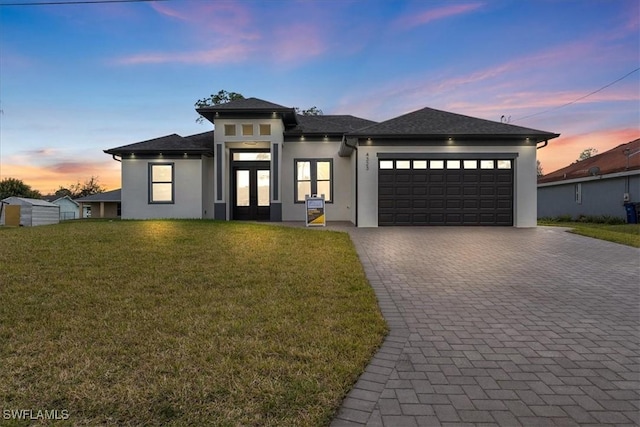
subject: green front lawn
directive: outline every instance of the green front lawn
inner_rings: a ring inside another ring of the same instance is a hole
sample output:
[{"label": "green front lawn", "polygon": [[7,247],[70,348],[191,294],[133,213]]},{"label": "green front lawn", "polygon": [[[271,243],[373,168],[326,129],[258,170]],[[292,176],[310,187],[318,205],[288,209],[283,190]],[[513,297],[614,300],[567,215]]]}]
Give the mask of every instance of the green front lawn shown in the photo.
[{"label": "green front lawn", "polygon": [[338,406],[383,339],[386,328],[351,241],[345,233],[254,224],[205,221],[72,221],[52,226],[5,229],[0,234],[0,409],[68,410],[68,425],[327,425]]},{"label": "green front lawn", "polygon": [[635,247],[640,247],[640,224],[618,224],[612,225],[608,224],[584,222],[571,222],[552,220],[539,220],[539,225],[557,226],[568,227],[570,232],[577,234],[613,242]]}]

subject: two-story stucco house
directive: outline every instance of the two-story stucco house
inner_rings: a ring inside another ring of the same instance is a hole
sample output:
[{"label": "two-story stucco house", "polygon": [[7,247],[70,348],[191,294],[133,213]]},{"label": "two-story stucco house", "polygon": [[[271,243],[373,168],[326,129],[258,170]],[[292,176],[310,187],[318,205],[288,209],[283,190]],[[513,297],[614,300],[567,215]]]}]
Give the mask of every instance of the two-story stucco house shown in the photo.
[{"label": "two-story stucco house", "polygon": [[556,138],[557,134],[425,108],[379,123],[349,115],[302,116],[292,108],[253,98],[248,98],[196,110],[214,125],[214,131],[183,137],[176,134],[105,150],[122,163],[122,218],[209,218],[228,220],[301,221],[305,219],[305,194],[324,194],[328,221],[349,221],[361,228],[387,225],[496,225],[531,227],[536,226],[536,151],[538,144]]}]

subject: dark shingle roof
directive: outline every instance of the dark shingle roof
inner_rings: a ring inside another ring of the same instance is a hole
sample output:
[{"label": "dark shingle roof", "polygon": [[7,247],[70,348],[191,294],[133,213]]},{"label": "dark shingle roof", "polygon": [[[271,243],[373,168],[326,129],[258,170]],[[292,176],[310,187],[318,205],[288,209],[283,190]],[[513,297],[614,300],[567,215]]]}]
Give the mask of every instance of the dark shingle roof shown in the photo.
[{"label": "dark shingle roof", "polygon": [[364,119],[350,115],[322,115],[312,116],[298,115],[297,118],[298,125],[291,129],[287,130],[286,134],[342,134],[354,131],[361,128],[375,124],[376,122],[370,120]]},{"label": "dark shingle roof", "polygon": [[230,102],[208,107],[204,107],[197,109],[198,112],[203,111],[218,111],[241,110],[252,110],[250,111],[261,110],[275,111],[284,110],[294,110],[291,108],[253,97],[235,100]]},{"label": "dark shingle roof", "polygon": [[545,175],[538,179],[538,184],[581,178],[588,177],[594,175],[603,175],[630,170],[640,170],[640,138],[628,143],[619,145],[612,149],[584,160],[576,162],[570,165]]},{"label": "dark shingle roof", "polygon": [[185,137],[175,134],[168,135],[153,139],[106,150],[104,152],[108,154],[143,153],[170,152],[194,152],[203,153],[212,152],[214,144],[213,131],[202,133]]},{"label": "dark shingle roof", "polygon": [[117,189],[111,191],[99,193],[79,198],[75,199],[76,202],[90,203],[93,202],[121,202],[121,189]]},{"label": "dark shingle roof", "polygon": [[532,137],[542,141],[559,136],[553,133],[511,125],[438,110],[429,108],[425,108],[352,132],[352,136],[361,136],[366,137],[405,136],[428,137],[463,136],[470,137],[503,136],[507,137],[520,136]]},{"label": "dark shingle roof", "polygon": [[264,114],[271,114],[275,113],[281,116],[285,124],[290,127],[296,125],[296,116],[294,108],[284,106],[260,99],[251,97],[232,101],[227,103],[211,106],[199,108],[196,109],[197,112],[211,122],[214,123],[216,118],[221,116],[226,117],[243,117],[247,115]]}]

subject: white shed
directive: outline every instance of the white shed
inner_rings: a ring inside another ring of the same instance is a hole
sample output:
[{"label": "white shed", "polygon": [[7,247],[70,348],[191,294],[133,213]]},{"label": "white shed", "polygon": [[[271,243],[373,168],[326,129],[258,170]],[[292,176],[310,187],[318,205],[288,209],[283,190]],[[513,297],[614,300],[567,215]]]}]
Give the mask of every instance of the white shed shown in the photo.
[{"label": "white shed", "polygon": [[0,224],[5,225],[11,225],[8,219],[8,213],[13,210],[11,206],[19,206],[19,226],[32,226],[54,224],[59,223],[60,217],[60,207],[44,200],[16,197],[8,197],[2,201],[2,212],[0,216]]}]

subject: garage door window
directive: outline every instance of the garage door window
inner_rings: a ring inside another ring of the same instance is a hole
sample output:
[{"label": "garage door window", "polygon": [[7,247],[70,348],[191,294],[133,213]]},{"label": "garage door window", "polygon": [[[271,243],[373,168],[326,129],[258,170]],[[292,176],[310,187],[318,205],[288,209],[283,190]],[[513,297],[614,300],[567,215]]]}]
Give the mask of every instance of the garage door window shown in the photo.
[{"label": "garage door window", "polygon": [[497,163],[497,168],[500,169],[511,169],[511,160],[498,160]]},{"label": "garage door window", "polygon": [[483,169],[494,169],[494,161],[492,160],[481,160],[480,163],[480,168]]},{"label": "garage door window", "polygon": [[414,160],[413,163],[413,169],[426,169],[427,167],[427,161],[425,160]]},{"label": "garage door window", "polygon": [[447,160],[447,169],[460,169],[460,160]]},{"label": "garage door window", "polygon": [[443,169],[444,167],[444,161],[442,160],[431,160],[430,163],[430,169]]},{"label": "garage door window", "polygon": [[463,165],[464,165],[464,169],[476,169],[477,167],[477,161],[475,160],[464,160]]},{"label": "garage door window", "polygon": [[381,160],[380,163],[379,168],[382,169],[393,169],[394,167],[394,161],[392,160]]}]

